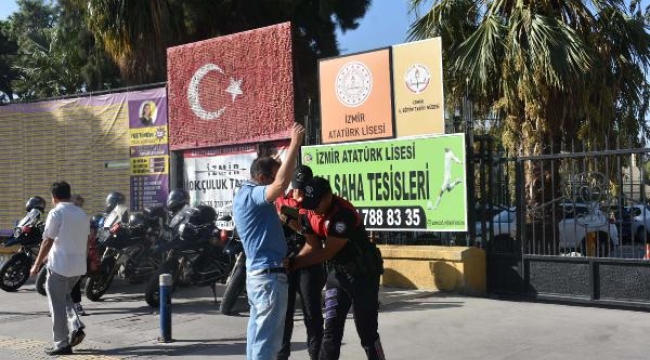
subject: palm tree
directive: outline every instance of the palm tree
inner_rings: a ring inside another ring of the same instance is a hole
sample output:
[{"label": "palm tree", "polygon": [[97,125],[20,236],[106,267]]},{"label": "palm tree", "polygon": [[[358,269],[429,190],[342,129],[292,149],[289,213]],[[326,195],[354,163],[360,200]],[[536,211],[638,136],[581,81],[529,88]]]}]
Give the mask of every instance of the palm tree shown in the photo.
[{"label": "palm tree", "polygon": [[[420,39],[442,36],[446,89],[451,89],[445,97],[457,103],[465,93],[469,93],[479,113],[486,115],[491,112],[498,114],[502,122],[503,140],[506,147],[524,155],[534,155],[552,151],[550,144],[575,134],[590,148],[602,147],[617,136],[631,146],[639,146],[641,138],[632,135],[642,132],[647,137],[650,133],[643,120],[648,104],[648,84],[645,77],[650,58],[650,38],[639,3],[632,1],[629,11],[622,0],[535,0],[525,1],[503,0],[433,0],[431,7],[411,25],[410,39]],[[431,1],[411,0],[411,9],[419,14]]]},{"label": "palm tree", "polygon": [[357,28],[359,19],[363,17],[370,4],[370,0],[243,0],[235,1],[213,0],[144,0],[138,1],[116,0],[91,0],[88,4],[90,11],[88,22],[98,41],[104,42],[107,50],[118,63],[124,80],[129,84],[139,84],[165,80],[166,48],[173,45],[197,41],[283,22],[291,21],[294,27],[294,39],[297,61],[301,65],[299,71],[309,93],[316,93],[316,60],[322,57],[339,55],[335,31],[337,27],[344,31]]},{"label": "palm tree", "polygon": [[[452,106],[459,103],[465,94],[470,94],[474,109],[481,116],[495,113],[500,121],[498,128],[504,145],[512,154],[533,155],[558,153],[562,143],[577,139],[583,149],[602,149],[618,142],[618,146],[639,147],[650,135],[645,119],[650,93],[645,75],[650,61],[650,38],[640,4],[632,0],[628,9],[622,0],[411,0],[411,10],[421,15],[411,27],[409,37],[417,40],[441,35],[443,42],[443,61],[446,95]],[[527,160],[525,169],[526,237],[530,239],[537,233],[551,234],[557,230],[553,220],[560,212],[548,211],[560,196],[559,164]],[[533,218],[542,208],[543,228]]]}]

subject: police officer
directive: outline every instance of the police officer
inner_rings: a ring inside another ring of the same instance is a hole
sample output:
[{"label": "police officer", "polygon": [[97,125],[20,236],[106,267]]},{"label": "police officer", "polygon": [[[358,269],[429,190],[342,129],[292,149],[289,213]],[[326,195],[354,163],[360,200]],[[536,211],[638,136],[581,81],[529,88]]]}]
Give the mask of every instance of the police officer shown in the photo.
[{"label": "police officer", "polygon": [[[323,334],[322,296],[321,292],[325,282],[325,272],[322,262],[290,272],[288,277],[289,285],[289,297],[286,315],[282,348],[278,354],[277,360],[285,360],[289,358],[291,349],[291,338],[294,325],[294,316],[296,300],[296,293],[300,294],[304,321],[307,333],[307,342],[309,355],[311,360],[318,360]],[[289,247],[289,253],[297,254],[305,243],[304,237],[298,233],[301,229],[300,222],[282,213],[282,206],[292,207],[299,210],[301,214],[306,215],[307,211],[301,208],[304,184],[314,176],[310,167],[302,165],[295,169],[291,183],[292,190],[284,197],[276,200],[276,207],[285,226],[287,238],[291,243]]]},{"label": "police officer", "polygon": [[305,184],[302,208],[314,211],[309,213],[309,223],[314,234],[305,234],[307,243],[300,252],[288,265],[292,268],[299,268],[327,261],[328,274],[326,283],[324,336],[319,356],[321,360],[339,359],[344,327],[348,312],[352,306],[355,325],[368,359],[385,359],[378,332],[378,302],[379,279],[383,269],[383,262],[378,249],[369,239],[361,217],[352,204],[340,197],[333,194],[329,182],[322,177],[315,177]]}]

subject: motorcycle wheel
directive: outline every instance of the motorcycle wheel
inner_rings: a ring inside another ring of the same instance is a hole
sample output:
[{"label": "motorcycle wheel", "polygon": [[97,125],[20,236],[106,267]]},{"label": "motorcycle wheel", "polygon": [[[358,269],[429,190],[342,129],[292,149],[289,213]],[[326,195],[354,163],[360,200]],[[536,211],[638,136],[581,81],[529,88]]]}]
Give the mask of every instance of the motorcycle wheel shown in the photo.
[{"label": "motorcycle wheel", "polygon": [[102,260],[100,274],[94,277],[89,277],[85,285],[84,290],[87,299],[94,302],[99,301],[109,288],[113,280],[115,271],[115,258],[109,257]]},{"label": "motorcycle wheel", "polygon": [[31,264],[31,262],[25,253],[15,254],[0,267],[0,289],[9,292],[15,292],[29,279],[29,275]]},{"label": "motorcycle wheel", "polygon": [[220,306],[220,312],[225,315],[233,314],[233,309],[239,296],[244,290],[246,279],[246,268],[244,264],[235,266],[233,272],[227,281],[226,286]]},{"label": "motorcycle wheel", "polygon": [[172,292],[175,290],[178,282],[177,280],[178,262],[177,260],[172,260],[163,264],[148,281],[145,287],[145,302],[152,307],[159,307],[160,303],[159,292],[159,275],[167,273],[172,275]]},{"label": "motorcycle wheel", "polygon": [[35,285],[36,291],[40,294],[44,296],[47,296],[47,291],[45,285],[45,283],[47,279],[47,268],[46,266],[42,266],[36,278]]}]

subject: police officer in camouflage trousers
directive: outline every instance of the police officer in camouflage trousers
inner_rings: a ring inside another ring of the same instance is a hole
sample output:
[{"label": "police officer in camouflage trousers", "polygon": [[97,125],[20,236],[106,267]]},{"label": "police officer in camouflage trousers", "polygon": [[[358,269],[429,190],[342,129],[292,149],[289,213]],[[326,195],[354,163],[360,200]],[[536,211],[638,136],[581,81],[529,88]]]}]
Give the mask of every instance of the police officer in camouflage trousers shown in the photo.
[{"label": "police officer in camouflage trousers", "polygon": [[[288,273],[289,287],[289,296],[284,331],[283,345],[276,360],[285,360],[289,358],[291,349],[291,339],[294,326],[294,317],[296,301],[296,295],[300,294],[304,322],[307,333],[307,342],[309,355],[311,360],[317,360],[318,358],[323,336],[322,291],[325,281],[325,270],[322,262],[293,271]],[[284,197],[277,199],[275,204],[281,219],[285,225],[285,234],[290,243],[289,252],[295,255],[304,246],[305,240],[301,234],[302,228],[298,220],[282,213],[283,205],[299,210],[304,216],[308,212],[300,207],[304,196],[304,184],[314,176],[311,168],[303,164],[295,169],[291,183],[292,190]]]},{"label": "police officer in camouflage trousers", "polygon": [[378,296],[380,275],[383,271],[383,261],[376,245],[370,242],[361,217],[352,204],[340,197],[333,194],[329,182],[322,177],[315,177],[305,184],[302,208],[313,211],[308,214],[309,225],[314,234],[305,234],[307,243],[296,257],[288,261],[289,268],[299,268],[327,261],[328,274],[326,283],[324,336],[319,356],[320,360],[330,360],[339,359],[344,327],[348,312],[352,306],[355,325],[368,359],[373,360],[381,360],[385,359],[378,332],[378,313],[379,303]]}]

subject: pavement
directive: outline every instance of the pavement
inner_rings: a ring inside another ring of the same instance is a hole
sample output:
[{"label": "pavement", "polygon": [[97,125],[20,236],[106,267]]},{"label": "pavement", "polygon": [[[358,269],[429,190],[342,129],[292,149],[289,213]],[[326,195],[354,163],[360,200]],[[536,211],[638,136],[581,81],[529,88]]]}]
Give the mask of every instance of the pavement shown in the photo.
[{"label": "pavement", "polygon": [[[388,359],[528,359],[587,359],[594,360],[617,359],[648,359],[645,341],[650,330],[650,314],[645,312],[512,301],[477,297],[467,297],[450,293],[382,288],[380,292],[381,307],[379,320],[383,346]],[[144,302],[142,285],[130,285],[117,280],[102,301],[93,303],[84,298],[83,305],[89,315],[82,318],[86,326],[86,338],[69,358],[98,360],[179,358],[196,360],[209,359],[245,359],[247,309],[243,296],[237,306],[241,313],[238,317],[221,315],[210,288],[182,287],[173,296],[172,343],[159,343],[159,315]],[[31,282],[15,293],[0,292],[0,359],[50,359],[42,352],[51,342],[51,321],[48,314],[46,298],[36,293]],[[349,316],[341,352],[341,359],[366,359]],[[294,330],[292,359],[308,359],[305,329],[298,311]],[[221,295],[224,287],[218,286],[217,296]]]}]

